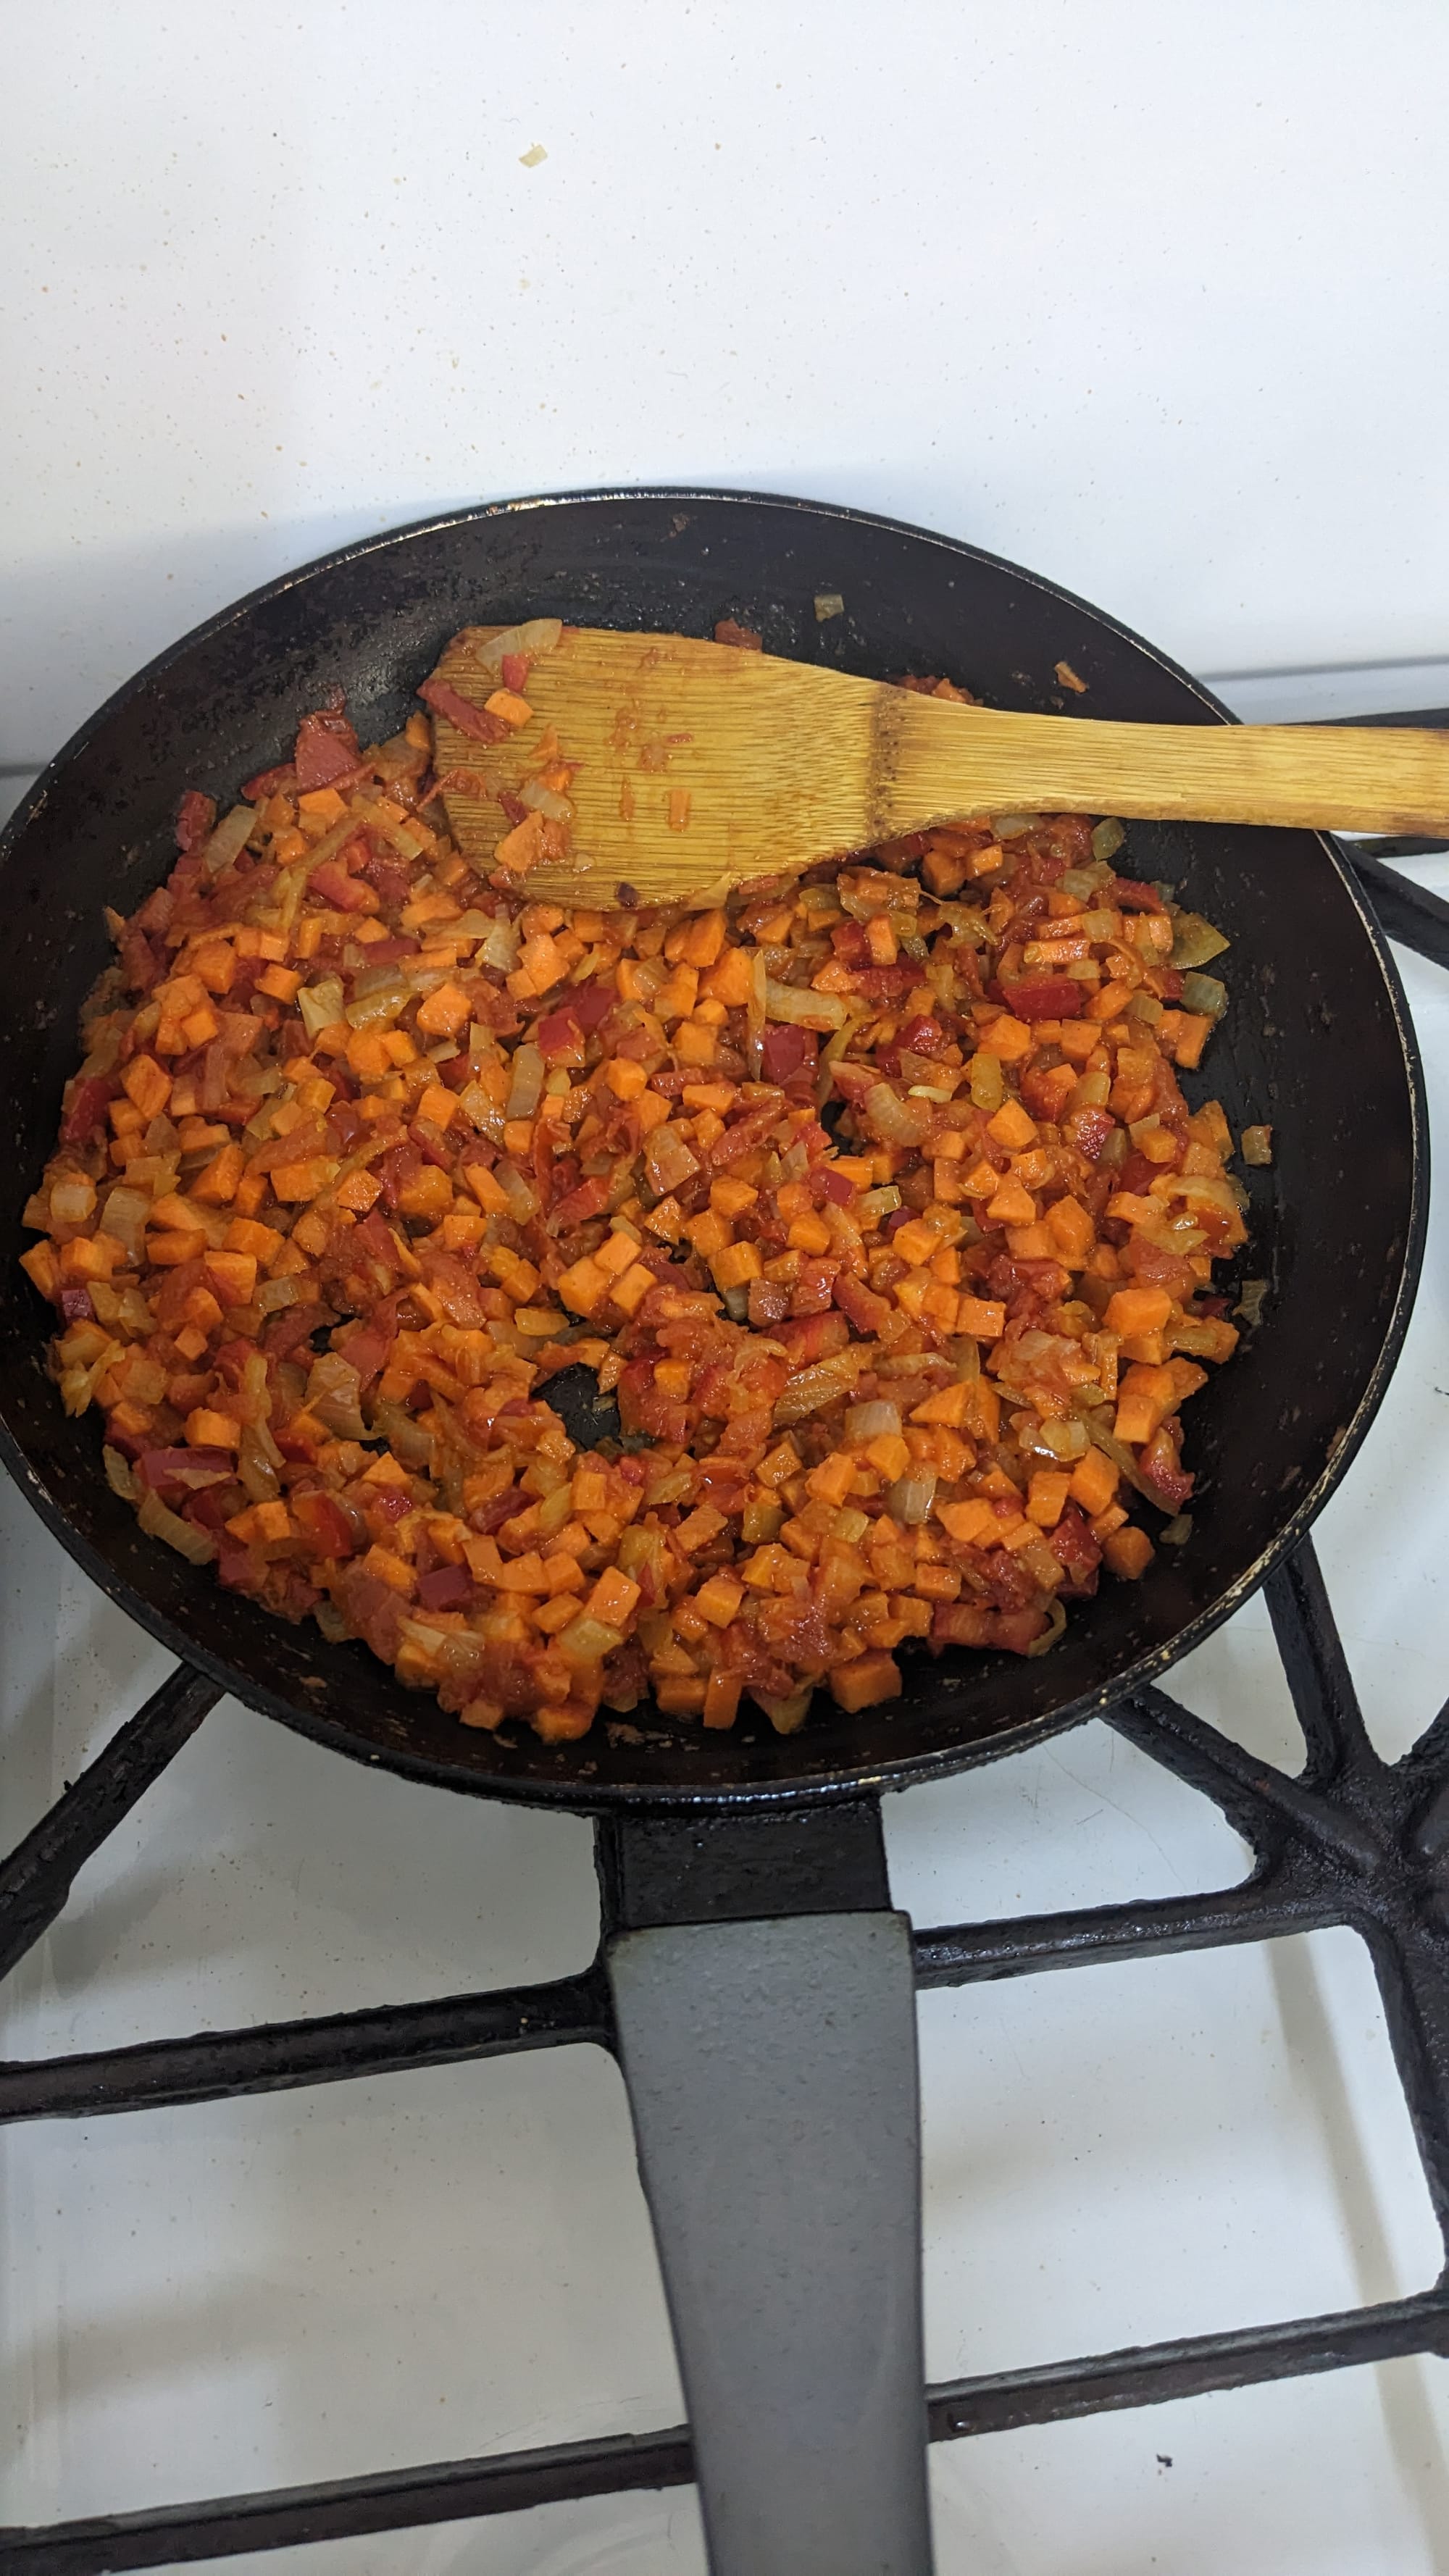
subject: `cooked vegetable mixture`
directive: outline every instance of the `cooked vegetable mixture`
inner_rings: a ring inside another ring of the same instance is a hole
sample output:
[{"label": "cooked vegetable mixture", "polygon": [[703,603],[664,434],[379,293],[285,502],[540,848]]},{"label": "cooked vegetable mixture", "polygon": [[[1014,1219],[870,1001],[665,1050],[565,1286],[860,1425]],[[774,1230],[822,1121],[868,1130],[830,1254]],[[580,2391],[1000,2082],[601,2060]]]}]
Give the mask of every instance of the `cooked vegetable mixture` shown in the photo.
[{"label": "cooked vegetable mixture", "polygon": [[[129,921],[110,916],[119,959],[92,996],[59,1141],[29,1211],[28,1275],[59,1313],[52,1365],[68,1413],[104,1412],[106,1474],[149,1532],[284,1617],[359,1639],[474,1728],[525,1720],[552,1743],[638,1704],[727,1729],[747,1693],[782,1733],[800,1727],[819,1683],[851,1712],[899,1692],[903,1646],[1045,1650],[1100,1572],[1136,1579],[1154,1556],[1138,1502],[1186,1536],[1181,1407],[1238,1340],[1211,1271],[1245,1239],[1223,1110],[1181,1095],[1227,997],[1200,969],[1227,943],[1158,887],[1116,874],[1122,826],[1069,816],[1000,816],[915,836],[704,913],[559,911],[506,869],[481,883],[448,841],[427,715],[364,750],[339,703],[304,716],[290,760],[252,781],[222,819],[201,792],[182,799],[173,873]],[[616,1396],[622,1437],[577,1452],[548,1399],[551,1377],[581,1362]],[[568,813],[566,752],[539,741],[541,798],[519,809],[515,865]],[[522,730],[535,626],[503,642],[488,723]]]}]

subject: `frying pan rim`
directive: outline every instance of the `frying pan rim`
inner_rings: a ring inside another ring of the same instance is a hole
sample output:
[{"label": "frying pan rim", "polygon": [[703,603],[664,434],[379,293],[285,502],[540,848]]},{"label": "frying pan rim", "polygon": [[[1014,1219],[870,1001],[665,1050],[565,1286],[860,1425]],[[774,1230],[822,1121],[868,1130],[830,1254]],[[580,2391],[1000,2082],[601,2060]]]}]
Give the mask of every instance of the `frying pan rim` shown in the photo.
[{"label": "frying pan rim", "polygon": [[[435,1788],[571,1812],[742,1812],[835,1802],[911,1787],[992,1761],[1084,1722],[1165,1673],[1237,1611],[1299,1543],[1346,1473],[1378,1409],[1403,1345],[1422,1267],[1428,1209],[1427,1095],[1416,1035],[1388,944],[1331,835],[1315,837],[1355,911],[1383,980],[1403,1065],[1409,1111],[1410,1182],[1407,1225],[1391,1313],[1361,1396],[1318,1478],[1249,1567],[1169,1638],[1057,1710],[955,1745],[786,1781],[616,1784],[578,1777],[514,1779],[455,1770],[445,1761],[377,1747],[329,1715],[314,1713],[252,1681],[149,1602],[71,1522],[1,1413],[0,1456],[33,1509],[97,1586],[159,1643],[243,1702],[334,1752]],[[1208,711],[1227,723],[1239,720],[1203,683],[1123,622],[1046,577],[957,538],[882,514],[806,497],[725,487],[611,485],[486,502],[435,514],[351,541],[263,583],[192,628],[136,671],[77,728],[42,771],[0,835],[0,866],[42,808],[53,780],[109,720],[192,652],[256,608],[283,598],[295,587],[409,540],[501,518],[584,503],[735,504],[819,517],[912,539],[998,571],[1078,611],[1184,686]]]}]

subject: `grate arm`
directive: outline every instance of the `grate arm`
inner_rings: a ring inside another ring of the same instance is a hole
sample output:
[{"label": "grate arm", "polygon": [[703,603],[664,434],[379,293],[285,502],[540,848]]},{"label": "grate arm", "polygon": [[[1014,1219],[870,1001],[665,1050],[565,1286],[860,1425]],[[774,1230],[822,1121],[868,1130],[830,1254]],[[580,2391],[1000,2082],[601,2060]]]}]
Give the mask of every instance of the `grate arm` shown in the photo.
[{"label": "grate arm", "polygon": [[223,1694],[210,1679],[183,1663],[121,1728],[76,1782],[0,1866],[0,1976],[9,1972],[63,1909],[77,1872],[169,1763]]}]

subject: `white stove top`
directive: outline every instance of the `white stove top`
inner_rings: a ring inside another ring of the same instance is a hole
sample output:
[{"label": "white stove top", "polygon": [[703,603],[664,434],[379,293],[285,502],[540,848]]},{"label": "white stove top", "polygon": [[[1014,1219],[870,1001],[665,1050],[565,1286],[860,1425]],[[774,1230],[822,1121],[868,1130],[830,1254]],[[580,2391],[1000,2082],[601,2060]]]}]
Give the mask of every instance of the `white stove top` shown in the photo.
[{"label": "white stove top", "polygon": [[[193,2108],[0,2132],[0,2233],[9,2292],[0,2355],[8,2453],[0,2520],[29,2523],[678,2422],[683,2413],[619,2076],[599,2052],[577,2049]],[[928,2374],[936,2379],[1368,2302],[1429,2285],[1441,2258],[1363,1947],[1347,1932],[933,1993],[923,1999]],[[587,1825],[453,1798],[346,1764],[225,1701],[79,1879],[68,1911],[6,1989],[4,2054],[59,2052],[545,1977],[583,1965],[597,1934]],[[1447,2564],[1449,2371],[1410,2360],[934,2449],[931,2471],[941,2576],[1430,2576]],[[894,1894],[924,1924],[1220,1886],[1242,1873],[1243,1848],[1215,1811],[1098,1725],[886,1806]],[[1441,1198],[1406,1351],[1370,1439],[1314,1534],[1352,1666],[1379,1749],[1400,1753],[1438,1707],[1449,1512],[1449,1206]],[[0,1777],[8,1845],[164,1675],[169,1660],[93,1590],[9,1488],[0,1489]],[[279,2553],[244,2563],[283,2576],[697,2576],[704,2563],[693,2495],[677,2490]],[[1302,1758],[1264,1608],[1254,1602],[1172,1678],[1188,1705],[1292,1770]],[[1399,671],[1225,687],[1253,715],[1423,702],[1449,693]],[[1400,953],[1441,1139],[1449,1119],[1449,981]],[[1410,867],[1443,888],[1449,861]]]}]

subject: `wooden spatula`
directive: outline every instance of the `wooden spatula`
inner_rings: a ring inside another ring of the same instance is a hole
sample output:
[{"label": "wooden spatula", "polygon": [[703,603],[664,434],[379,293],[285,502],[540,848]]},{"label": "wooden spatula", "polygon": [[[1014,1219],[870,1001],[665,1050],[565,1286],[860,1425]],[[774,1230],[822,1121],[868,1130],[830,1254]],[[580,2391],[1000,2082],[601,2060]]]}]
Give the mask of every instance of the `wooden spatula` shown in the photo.
[{"label": "wooden spatula", "polygon": [[[674,636],[568,628],[541,621],[526,629],[469,628],[453,641],[424,693],[433,705],[443,800],[458,845],[484,875],[546,845],[524,880],[537,898],[587,907],[719,903],[735,887],[954,818],[1054,811],[1386,832],[1441,829],[1449,818],[1449,735],[1404,730],[1150,725],[989,711],[727,645]],[[522,636],[547,648],[504,663],[497,644]],[[492,700],[497,711],[480,726],[471,720]]]}]

